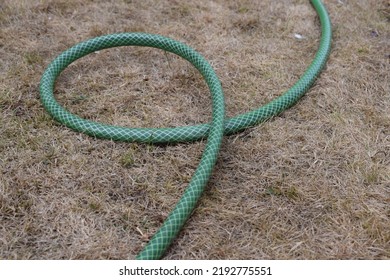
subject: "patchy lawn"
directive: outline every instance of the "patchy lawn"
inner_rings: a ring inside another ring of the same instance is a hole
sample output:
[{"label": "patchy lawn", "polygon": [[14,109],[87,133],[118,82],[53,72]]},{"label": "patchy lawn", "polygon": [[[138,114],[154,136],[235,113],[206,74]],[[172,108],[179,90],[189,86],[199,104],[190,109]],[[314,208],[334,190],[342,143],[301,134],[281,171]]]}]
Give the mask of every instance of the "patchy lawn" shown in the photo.
[{"label": "patchy lawn", "polygon": [[[45,68],[55,56],[81,40],[108,33],[140,31],[165,35],[188,44],[204,55],[214,67],[222,82],[226,98],[227,115],[232,116],[256,108],[281,94],[297,80],[314,57],[319,41],[320,32],[318,19],[308,0],[278,1],[230,0],[168,1],[138,0],[98,1],[86,0],[3,0],[0,6],[0,259],[133,259],[160,225],[182,193],[196,167],[205,142],[155,146],[95,139],[69,130],[51,119],[40,104],[38,88],[40,78]],[[333,49],[326,68],[308,94],[295,106],[272,120],[236,135],[225,137],[217,166],[198,207],[165,256],[166,259],[390,259],[390,51],[390,4],[388,0],[327,1],[326,5],[330,13],[334,30]],[[203,123],[210,119],[211,110],[209,94],[204,82],[191,65],[174,55],[147,48],[123,47],[91,54],[68,67],[57,82],[56,95],[60,103],[73,112],[89,119],[128,126],[172,126]],[[294,34],[303,35],[300,40]]]}]

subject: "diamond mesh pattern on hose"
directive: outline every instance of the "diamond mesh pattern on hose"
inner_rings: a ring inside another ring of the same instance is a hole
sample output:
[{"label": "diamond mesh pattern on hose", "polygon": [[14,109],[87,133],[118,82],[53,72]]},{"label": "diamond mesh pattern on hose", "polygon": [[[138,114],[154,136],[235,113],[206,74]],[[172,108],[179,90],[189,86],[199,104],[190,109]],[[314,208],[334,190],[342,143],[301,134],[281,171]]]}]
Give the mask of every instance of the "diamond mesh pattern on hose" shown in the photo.
[{"label": "diamond mesh pattern on hose", "polygon": [[[224,119],[224,101],[222,89],[219,80],[211,66],[201,55],[191,48],[181,43],[162,36],[143,33],[118,33],[94,38],[77,44],[59,55],[48,67],[43,74],[40,85],[40,97],[44,106],[51,116],[61,123],[75,130],[95,137],[130,142],[167,143],[191,141],[207,138],[207,144],[199,164],[187,188],[177,204],[161,227],[142,251],[136,258],[141,259],[155,259],[160,258],[178,233],[195,207],[209,178],[216,161],[222,140],[223,134],[231,134],[255,125],[279,114],[297,102],[309,89],[324,66],[329,55],[331,44],[331,26],[329,17],[325,8],[320,0],[311,0],[313,5],[320,19],[322,32],[319,48],[313,61],[298,81],[285,93],[260,108],[229,119]],[[66,67],[74,61],[92,52],[107,48],[130,45],[135,46],[146,46],[162,49],[177,54],[192,63],[199,71],[205,80],[211,92],[213,113],[211,123],[192,126],[172,128],[132,128],[109,125],[83,119],[69,112],[57,103],[53,95],[55,80]]]},{"label": "diamond mesh pattern on hose", "polygon": [[221,84],[213,69],[203,57],[191,48],[181,43],[162,36],[142,33],[122,33],[99,37],[81,43],[67,50],[57,57],[49,66],[42,77],[40,89],[42,102],[47,110],[55,119],[71,128],[97,137],[108,138],[112,135],[116,135],[115,140],[151,142],[159,142],[180,141],[183,134],[180,130],[168,129],[124,129],[85,120],[68,112],[55,101],[53,94],[53,87],[56,77],[73,61],[96,50],[116,46],[124,46],[128,45],[156,47],[179,55],[191,62],[200,72],[206,81],[212,95],[212,121],[207,143],[200,162],[189,184],[181,198],[162,226],[145,248],[137,257],[141,259],[153,259],[160,258],[179,231],[193,210],[200,197],[214,167],[220,147],[224,130],[224,119],[225,115],[224,100]]}]

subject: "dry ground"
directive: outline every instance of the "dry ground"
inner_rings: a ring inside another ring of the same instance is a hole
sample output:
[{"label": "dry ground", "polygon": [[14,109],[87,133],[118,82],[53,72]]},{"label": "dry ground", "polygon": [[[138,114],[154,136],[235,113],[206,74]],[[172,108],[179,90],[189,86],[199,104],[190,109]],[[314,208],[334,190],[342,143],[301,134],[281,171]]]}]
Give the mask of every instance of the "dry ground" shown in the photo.
[{"label": "dry ground", "polygon": [[[211,0],[186,1],[120,0],[116,1],[54,0],[0,0],[0,259],[132,259],[159,226],[180,196],[196,166],[205,142],[162,146],[116,142],[96,139],[72,131],[56,123],[46,114],[39,101],[38,84],[44,69],[55,56],[79,41],[107,33],[141,31],[166,35],[190,45],[203,54],[213,65],[223,84],[229,117],[255,108],[278,96],[295,82],[312,60],[319,42],[319,22],[308,0]],[[390,34],[390,2],[386,0],[326,0],[326,5],[331,15],[334,31],[333,49],[326,68],[312,89],[296,106],[270,121],[239,134],[225,138],[217,166],[198,207],[166,255],[165,259],[390,259],[390,90],[389,86]],[[159,50],[126,47],[103,51],[84,58],[68,68],[61,76],[56,87],[57,99],[71,111],[89,119],[131,126],[171,126],[200,123],[210,119],[209,93],[198,73],[185,61]],[[294,38],[295,33],[303,34],[304,40]]]}]

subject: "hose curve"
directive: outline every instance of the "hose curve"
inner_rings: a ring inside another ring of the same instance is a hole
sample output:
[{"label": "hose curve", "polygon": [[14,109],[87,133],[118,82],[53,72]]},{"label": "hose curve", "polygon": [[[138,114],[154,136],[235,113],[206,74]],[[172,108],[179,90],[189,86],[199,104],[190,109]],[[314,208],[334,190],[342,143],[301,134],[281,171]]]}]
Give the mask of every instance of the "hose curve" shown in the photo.
[{"label": "hose curve", "polygon": [[[188,142],[207,138],[207,143],[199,164],[186,190],[164,223],[137,257],[137,259],[157,259],[161,257],[174,239],[194,209],[208,181],[217,158],[223,135],[232,134],[258,124],[270,118],[279,114],[296,103],[310,88],[326,63],[330,52],[332,32],[329,16],[321,0],[310,0],[319,17],[321,26],[321,36],[319,47],[313,60],[307,69],[297,82],[282,95],[261,107],[246,113],[225,120],[224,98],[220,82],[210,64],[198,53],[187,45],[162,36],[144,33],[118,33],[98,37],[79,43],[60,54],[46,69],[41,79],[40,86],[40,98],[44,107],[55,120],[74,130],[99,138],[130,142],[163,143]],[[157,48],[177,54],[190,62],[201,73],[207,84],[211,93],[213,110],[211,123],[192,126],[169,128],[130,128],[99,123],[83,119],[71,113],[62,107],[55,99],[53,92],[56,79],[65,68],[76,60],[92,52],[107,48],[129,46],[145,46]]]}]

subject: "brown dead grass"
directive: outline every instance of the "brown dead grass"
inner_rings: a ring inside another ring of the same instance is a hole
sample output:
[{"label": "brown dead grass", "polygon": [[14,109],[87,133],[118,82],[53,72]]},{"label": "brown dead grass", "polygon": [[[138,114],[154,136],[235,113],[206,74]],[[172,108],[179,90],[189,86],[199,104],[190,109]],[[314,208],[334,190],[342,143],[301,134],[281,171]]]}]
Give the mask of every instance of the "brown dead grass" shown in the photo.
[{"label": "brown dead grass", "polygon": [[[56,123],[46,114],[39,101],[38,84],[45,67],[60,52],[80,41],[98,35],[116,32],[143,31],[165,35],[189,44],[199,51],[212,63],[222,82],[225,91],[228,117],[255,108],[279,95],[294,83],[311,61],[318,45],[319,27],[314,11],[307,0],[282,1],[222,0],[177,1],[127,0],[118,1],[46,0],[5,0],[0,3],[0,259],[132,259],[159,226],[181,194],[198,162],[205,143],[156,146],[98,140],[72,131]],[[327,67],[305,98],[290,110],[262,125],[225,139],[216,170],[198,207],[166,255],[165,259],[390,259],[390,174],[389,1],[360,0],[355,1],[325,1],[331,15],[334,29],[333,49]],[[171,126],[200,123],[210,119],[209,94],[200,76],[187,62],[158,50],[128,47],[102,51],[84,58],[67,69],[59,79],[56,90],[59,101],[71,111],[89,119],[131,126]],[[304,40],[294,39],[294,33],[303,34]]]}]

